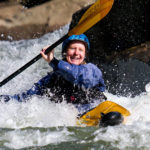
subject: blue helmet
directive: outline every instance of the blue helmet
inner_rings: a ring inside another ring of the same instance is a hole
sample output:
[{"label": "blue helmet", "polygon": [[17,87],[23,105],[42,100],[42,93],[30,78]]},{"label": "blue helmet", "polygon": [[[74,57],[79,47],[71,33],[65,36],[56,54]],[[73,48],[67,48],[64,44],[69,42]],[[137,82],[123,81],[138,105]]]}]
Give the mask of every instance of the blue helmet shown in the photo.
[{"label": "blue helmet", "polygon": [[70,41],[74,41],[75,40],[84,42],[87,46],[87,49],[89,52],[90,48],[90,44],[88,39],[86,35],[85,34],[82,34],[78,35],[73,35],[69,37],[63,42],[62,47],[62,52],[66,51],[65,50],[65,49],[70,42]]}]

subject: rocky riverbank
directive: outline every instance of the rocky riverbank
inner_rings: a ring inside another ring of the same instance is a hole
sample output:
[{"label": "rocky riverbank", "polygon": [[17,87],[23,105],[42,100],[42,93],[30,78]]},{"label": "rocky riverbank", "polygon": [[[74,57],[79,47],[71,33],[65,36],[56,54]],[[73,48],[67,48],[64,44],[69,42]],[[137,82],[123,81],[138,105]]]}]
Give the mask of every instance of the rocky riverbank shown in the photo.
[{"label": "rocky riverbank", "polygon": [[17,1],[15,0],[12,0],[4,2],[0,2],[0,40],[10,40],[8,41],[15,40],[37,38],[45,34],[46,33],[51,32],[71,22],[72,18],[72,14],[81,9],[93,3],[95,1],[93,0],[52,0],[30,8],[25,7]]}]

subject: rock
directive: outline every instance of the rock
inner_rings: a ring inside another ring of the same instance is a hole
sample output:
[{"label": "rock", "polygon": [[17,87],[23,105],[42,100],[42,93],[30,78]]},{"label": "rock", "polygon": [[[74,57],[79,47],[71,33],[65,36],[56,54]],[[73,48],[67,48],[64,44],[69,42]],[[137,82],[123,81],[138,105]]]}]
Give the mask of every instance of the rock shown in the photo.
[{"label": "rock", "polygon": [[146,41],[146,42],[139,44],[141,45],[134,46],[130,48],[120,51],[116,52],[118,51],[114,51],[110,54],[112,55],[106,55],[105,59],[107,60],[107,64],[109,62],[115,62],[117,60],[121,60],[125,59],[123,60],[134,59],[138,59],[138,60],[143,62],[147,64],[150,64],[150,41]]},{"label": "rock", "polygon": [[45,2],[49,1],[51,0],[37,0],[39,1],[35,0],[21,0],[20,3],[24,6],[30,8],[41,4]]},{"label": "rock", "polygon": [[[150,41],[150,10],[150,0],[136,0],[128,1],[124,0],[120,1],[121,0],[115,0],[114,4],[109,14],[93,27],[85,33],[89,37],[91,44],[91,48],[92,50],[90,55],[92,60],[98,59],[96,60],[103,62],[107,61],[107,57],[112,55],[112,53],[117,52],[117,53],[131,47],[138,45],[147,41]],[[82,9],[81,11],[76,12],[73,16],[72,22],[70,28],[74,27],[78,21],[80,17],[86,10]]]},{"label": "rock", "polygon": [[86,6],[94,2],[94,0],[52,0],[50,1],[42,4],[32,8],[28,9],[24,7],[20,4],[15,1],[16,2],[5,5],[3,5],[7,3],[0,3],[0,40],[16,40],[33,38],[37,38],[41,36],[46,33],[51,32],[55,30],[60,28],[60,27],[70,23],[71,22],[72,14]]}]

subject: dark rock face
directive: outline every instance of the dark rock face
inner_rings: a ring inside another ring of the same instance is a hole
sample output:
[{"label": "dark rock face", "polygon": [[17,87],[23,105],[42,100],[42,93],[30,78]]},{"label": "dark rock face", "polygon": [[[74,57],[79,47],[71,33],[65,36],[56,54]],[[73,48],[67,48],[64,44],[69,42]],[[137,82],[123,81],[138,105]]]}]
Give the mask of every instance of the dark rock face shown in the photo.
[{"label": "dark rock face", "polygon": [[[99,56],[109,55],[114,51],[118,51],[126,49],[144,42],[150,40],[150,10],[150,0],[115,0],[113,7],[107,16],[98,23],[92,28],[86,32],[87,35],[92,43],[91,48],[92,46],[92,54],[95,58],[95,54],[100,53],[101,53]],[[72,23],[70,27],[72,28],[77,22],[80,18],[79,17],[86,11],[84,10],[81,11],[74,14]]]},{"label": "dark rock face", "polygon": [[[115,0],[113,7],[107,16],[99,22],[92,28],[85,33],[89,37],[91,44],[90,60],[98,65],[102,69],[107,87],[108,91],[112,93],[125,96],[129,95],[134,96],[139,94],[145,90],[145,86],[150,80],[150,71],[149,64],[150,57],[149,52],[150,48],[146,47],[140,47],[140,51],[138,46],[133,49],[135,50],[129,50],[128,48],[135,46],[150,40],[150,0]],[[78,21],[80,19],[79,17],[87,10],[85,9],[73,15],[73,19],[70,28],[72,28]]]},{"label": "dark rock face", "polygon": [[[102,22],[99,26],[102,30],[105,26],[104,37],[104,43],[105,49],[107,46],[107,50],[108,54],[110,50],[123,50],[130,47],[137,45],[148,40],[150,40],[150,30],[148,26],[149,23],[150,25],[150,17],[148,16],[149,12],[150,5],[149,0],[144,1],[142,0],[125,0],[127,1],[116,0],[112,9],[112,10],[108,16]],[[100,37],[103,38],[103,36]]]}]

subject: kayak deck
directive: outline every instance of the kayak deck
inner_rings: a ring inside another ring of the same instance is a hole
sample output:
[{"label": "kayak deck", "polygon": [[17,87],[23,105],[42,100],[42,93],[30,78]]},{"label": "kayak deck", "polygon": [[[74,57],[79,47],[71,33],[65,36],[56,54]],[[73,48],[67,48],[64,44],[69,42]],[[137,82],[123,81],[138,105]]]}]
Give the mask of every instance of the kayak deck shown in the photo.
[{"label": "kayak deck", "polygon": [[106,113],[113,112],[117,112],[121,113],[124,118],[124,124],[125,122],[125,118],[128,116],[130,116],[130,112],[125,108],[120,105],[119,105],[116,103],[110,101],[107,101],[103,102],[94,108],[84,113],[79,117],[78,117],[77,121],[77,125],[82,126],[98,126],[100,122],[101,118],[101,113],[108,114]]}]

